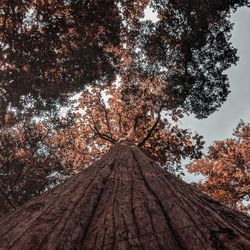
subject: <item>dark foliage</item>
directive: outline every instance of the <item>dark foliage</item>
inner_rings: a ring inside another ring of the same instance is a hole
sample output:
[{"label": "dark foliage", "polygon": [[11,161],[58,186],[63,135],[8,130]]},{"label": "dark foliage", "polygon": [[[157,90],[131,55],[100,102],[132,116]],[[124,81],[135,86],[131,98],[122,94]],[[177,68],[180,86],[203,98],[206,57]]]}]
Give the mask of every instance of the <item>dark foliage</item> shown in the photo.
[{"label": "dark foliage", "polygon": [[[131,86],[131,91],[138,93],[138,85],[141,80],[145,78],[160,78],[165,86],[166,99],[171,99],[174,105],[181,106],[188,112],[194,113],[198,118],[202,118],[206,117],[218,109],[225,100],[229,92],[229,85],[227,76],[224,71],[237,62],[236,50],[232,45],[230,41],[231,31],[233,26],[229,19],[231,12],[240,6],[247,4],[247,1],[218,1],[214,0],[208,1],[199,0],[191,1],[174,1],[156,0],[151,2],[152,8],[156,10],[158,14],[159,22],[153,23],[148,21],[141,24],[140,28],[136,29],[137,42],[134,46],[134,54],[133,69],[127,78]],[[137,81],[132,78],[136,71],[140,76]]]},{"label": "dark foliage", "polygon": [[[50,109],[54,100],[64,101],[70,92],[79,91],[87,84],[103,82],[110,83],[114,80],[116,74],[122,75],[127,87],[124,91],[125,96],[128,91],[138,94],[140,83],[144,78],[149,79],[157,77],[163,84],[166,97],[162,101],[166,106],[170,97],[175,106],[184,107],[187,112],[194,112],[198,118],[206,117],[217,109],[225,100],[228,94],[228,81],[224,71],[233,63],[237,61],[236,51],[229,41],[232,25],[229,20],[230,11],[247,4],[247,0],[224,1],[206,0],[184,1],[163,0],[119,1],[110,0],[100,1],[89,0],[75,1],[68,0],[42,1],[34,1],[30,0],[16,1],[2,0],[0,6],[0,37],[1,55],[0,96],[1,113],[4,113],[9,105],[22,107],[21,96],[29,95],[39,101],[36,107],[42,109],[41,98],[46,101],[45,109]],[[159,22],[142,21],[144,10],[148,4],[158,13]],[[131,57],[131,63],[123,63],[126,57]]]}]

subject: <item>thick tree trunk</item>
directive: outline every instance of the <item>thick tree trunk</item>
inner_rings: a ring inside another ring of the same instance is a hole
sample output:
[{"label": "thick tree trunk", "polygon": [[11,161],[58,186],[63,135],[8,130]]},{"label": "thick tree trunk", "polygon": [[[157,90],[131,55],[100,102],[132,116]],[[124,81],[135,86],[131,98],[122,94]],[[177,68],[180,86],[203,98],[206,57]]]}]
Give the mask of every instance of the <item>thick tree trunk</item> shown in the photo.
[{"label": "thick tree trunk", "polygon": [[27,203],[17,210],[1,220],[0,225],[0,249],[34,250],[55,249],[144,249],[152,250],[156,249],[181,249],[185,250],[192,249],[202,250],[207,249],[250,249],[250,218],[242,214],[225,207],[160,168],[157,164],[142,153],[139,148],[126,142],[122,142],[115,145],[103,158],[87,169],[53,190]]}]

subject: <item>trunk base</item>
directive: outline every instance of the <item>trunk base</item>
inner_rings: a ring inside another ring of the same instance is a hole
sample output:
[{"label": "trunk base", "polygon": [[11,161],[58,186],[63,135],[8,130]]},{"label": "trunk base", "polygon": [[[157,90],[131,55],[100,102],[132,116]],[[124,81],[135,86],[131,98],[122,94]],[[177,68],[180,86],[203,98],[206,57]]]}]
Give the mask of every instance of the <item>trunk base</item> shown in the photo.
[{"label": "trunk base", "polygon": [[90,167],[58,187],[47,193],[27,203],[0,221],[0,249],[34,250],[53,249],[143,249],[147,250],[158,249],[193,249],[250,249],[250,217],[230,209],[213,200],[204,194],[160,168],[157,164],[142,153],[138,147],[125,142],[117,144],[100,160]]}]

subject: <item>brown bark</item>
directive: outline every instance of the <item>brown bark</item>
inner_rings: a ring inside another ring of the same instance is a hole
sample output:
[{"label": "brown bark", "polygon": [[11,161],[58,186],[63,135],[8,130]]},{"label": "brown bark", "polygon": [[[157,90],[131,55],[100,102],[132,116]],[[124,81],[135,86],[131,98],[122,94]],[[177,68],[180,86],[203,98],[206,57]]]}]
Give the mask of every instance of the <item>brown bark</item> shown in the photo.
[{"label": "brown bark", "polygon": [[53,190],[27,203],[0,221],[0,249],[34,250],[53,249],[138,249],[150,250],[155,249],[200,249],[250,249],[250,217],[225,207],[177,178],[161,169],[157,164],[142,153],[139,148],[127,142],[122,142],[115,145],[103,158],[87,169]]}]

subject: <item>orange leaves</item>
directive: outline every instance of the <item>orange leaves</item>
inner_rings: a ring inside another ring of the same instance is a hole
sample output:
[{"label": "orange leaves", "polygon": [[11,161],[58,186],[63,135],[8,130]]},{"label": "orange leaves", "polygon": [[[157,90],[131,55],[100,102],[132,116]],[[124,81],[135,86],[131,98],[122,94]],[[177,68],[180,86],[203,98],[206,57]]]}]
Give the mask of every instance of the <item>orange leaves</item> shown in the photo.
[{"label": "orange leaves", "polygon": [[71,162],[73,168],[78,169],[88,165],[105,153],[109,149],[113,142],[118,141],[122,138],[126,138],[137,144],[146,138],[145,144],[143,146],[147,151],[150,156],[160,162],[163,166],[172,165],[174,172],[174,165],[180,164],[182,157],[198,157],[203,144],[198,144],[197,141],[202,142],[200,137],[192,136],[189,131],[180,129],[177,124],[173,125],[169,122],[174,116],[179,117],[183,114],[180,109],[168,113],[168,119],[158,117],[161,110],[155,103],[155,98],[149,98],[145,99],[145,95],[141,96],[127,95],[125,100],[121,94],[123,86],[122,83],[118,85],[112,85],[104,89],[100,88],[96,86],[83,91],[77,102],[75,117],[75,122],[71,126],[56,133],[53,140],[65,146],[68,149],[57,154],[66,162]]},{"label": "orange leaves", "polygon": [[232,207],[241,211],[248,211],[250,207],[249,203],[250,199],[249,195],[250,193],[250,138],[249,134],[250,128],[250,124],[245,124],[240,122],[233,134],[233,138],[222,141],[217,141],[210,147],[209,152],[205,157],[190,164],[188,168],[191,173],[199,173],[207,177],[206,181],[199,183],[199,187],[214,198]]},{"label": "orange leaves", "polygon": [[[33,122],[20,123],[15,127],[1,131],[5,136],[5,140],[0,147],[7,149],[0,156],[0,163],[7,166],[1,170],[4,174],[8,173],[4,182],[9,189],[13,189],[21,198],[21,203],[32,196],[37,190],[42,191],[70,175],[77,173],[98,159],[116,142],[123,138],[130,140],[137,144],[152,158],[158,161],[164,167],[173,172],[180,171],[181,159],[187,157],[196,157],[200,155],[201,144],[197,144],[198,138],[201,142],[201,137],[194,136],[188,131],[179,128],[175,121],[172,125],[173,116],[181,116],[181,110],[175,110],[171,112],[159,105],[154,95],[153,82],[150,86],[153,90],[146,91],[140,95],[127,94],[125,99],[122,90],[125,85],[122,81],[118,84],[114,84],[105,88],[101,85],[85,89],[66,117],[61,117],[53,124],[53,118],[44,122],[31,123]],[[12,184],[12,177],[19,176],[27,176],[34,179],[35,185],[32,181],[33,191],[29,190],[30,185],[25,178],[22,183],[19,179]],[[19,194],[20,190],[27,193],[26,198]],[[21,166],[22,173],[18,175],[17,166]],[[166,120],[162,110],[168,115]],[[56,178],[50,176],[60,176]],[[147,97],[148,93],[152,96]]]},{"label": "orange leaves", "polygon": [[30,70],[30,66],[28,65],[24,65],[22,68],[23,72],[28,73]]},{"label": "orange leaves", "polygon": [[[54,172],[63,173],[61,162],[55,155],[51,156],[48,141],[49,133],[48,128],[42,123],[33,123],[30,121],[26,123],[20,123],[13,127],[7,127],[4,129],[0,130],[0,136],[1,140],[0,147],[0,184],[9,196],[8,197],[15,206],[19,205],[33,197],[43,192],[51,186],[55,185],[55,180],[50,179],[49,175]],[[9,205],[0,194],[0,200],[4,202],[0,204],[0,212],[6,212],[10,209]],[[64,175],[68,174],[65,170]]]}]

